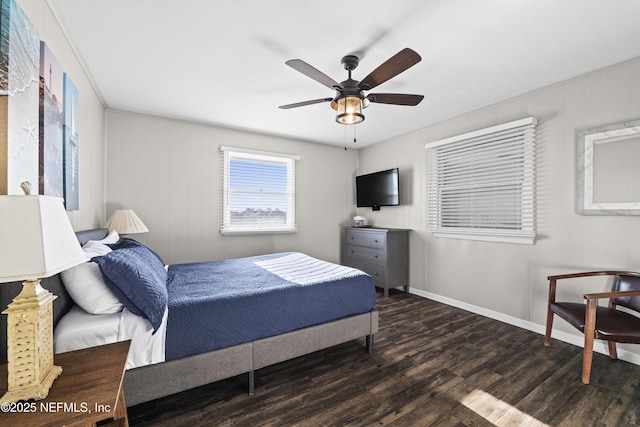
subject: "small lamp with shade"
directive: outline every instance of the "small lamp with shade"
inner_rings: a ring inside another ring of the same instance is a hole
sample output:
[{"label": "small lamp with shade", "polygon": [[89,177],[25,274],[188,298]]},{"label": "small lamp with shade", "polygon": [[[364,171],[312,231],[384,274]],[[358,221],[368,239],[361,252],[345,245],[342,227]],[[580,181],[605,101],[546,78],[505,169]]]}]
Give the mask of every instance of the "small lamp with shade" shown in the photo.
[{"label": "small lamp with shade", "polygon": [[133,210],[125,209],[118,209],[113,212],[107,221],[105,225],[110,231],[115,231],[120,235],[136,234],[139,233],[149,232],[149,230],[146,226]]},{"label": "small lamp with shade", "polygon": [[62,368],[54,365],[53,344],[53,300],[57,297],[41,286],[40,280],[87,261],[69,220],[62,199],[39,195],[9,195],[0,197],[0,284],[24,280],[22,290],[2,313],[7,315],[7,350],[8,390],[0,399],[0,403],[14,402],[32,399],[44,399],[56,378],[62,373]]}]

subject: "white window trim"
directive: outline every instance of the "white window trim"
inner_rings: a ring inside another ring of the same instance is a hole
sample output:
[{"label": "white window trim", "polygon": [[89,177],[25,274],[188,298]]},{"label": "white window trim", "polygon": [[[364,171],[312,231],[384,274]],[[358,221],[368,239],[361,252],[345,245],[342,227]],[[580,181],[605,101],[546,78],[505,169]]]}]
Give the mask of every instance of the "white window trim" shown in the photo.
[{"label": "white window trim", "polygon": [[[297,232],[296,212],[295,207],[296,192],[295,181],[296,181],[295,162],[301,158],[297,155],[272,152],[236,147],[224,146],[220,146],[220,150],[222,154],[222,165],[221,169],[223,186],[222,191],[221,214],[221,221],[220,232],[224,235],[244,235],[267,234],[293,233]],[[227,209],[229,197],[229,179],[228,174],[230,157],[268,161],[272,161],[280,163],[287,163],[287,192],[291,194],[288,198],[287,215],[287,224],[280,226],[260,226],[240,227],[230,225],[230,211]]]},{"label": "white window trim", "polygon": [[480,138],[523,127],[531,128],[534,133],[537,120],[534,116],[514,121],[425,144],[425,148],[427,152],[427,228],[435,237],[439,237],[496,242],[524,244],[534,244],[536,236],[535,223],[535,133],[532,138],[523,138],[524,148],[526,152],[525,169],[523,175],[527,178],[523,188],[523,198],[531,208],[521,211],[522,224],[527,224],[518,230],[506,230],[482,228],[462,228],[441,226],[439,219],[430,218],[430,213],[439,212],[438,206],[440,201],[437,181],[435,177],[437,172],[428,167],[436,154],[438,148],[448,144],[460,143],[464,141],[471,141],[476,138]]}]

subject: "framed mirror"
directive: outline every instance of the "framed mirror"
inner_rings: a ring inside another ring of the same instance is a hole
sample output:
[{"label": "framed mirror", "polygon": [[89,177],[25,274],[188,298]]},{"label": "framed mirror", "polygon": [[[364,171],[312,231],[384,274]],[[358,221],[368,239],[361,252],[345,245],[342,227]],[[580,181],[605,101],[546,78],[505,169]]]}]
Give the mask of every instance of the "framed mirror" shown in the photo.
[{"label": "framed mirror", "polygon": [[577,188],[576,209],[577,213],[585,215],[640,215],[640,119],[596,128],[581,130],[576,133],[577,153]]}]

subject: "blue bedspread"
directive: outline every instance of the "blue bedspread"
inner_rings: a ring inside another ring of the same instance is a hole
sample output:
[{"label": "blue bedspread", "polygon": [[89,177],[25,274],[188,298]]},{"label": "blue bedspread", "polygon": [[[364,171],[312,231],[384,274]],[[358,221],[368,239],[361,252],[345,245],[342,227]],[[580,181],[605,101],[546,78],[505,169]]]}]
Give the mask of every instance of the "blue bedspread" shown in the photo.
[{"label": "blue bedspread", "polygon": [[[298,253],[283,253],[254,257],[203,263],[178,264],[169,266],[167,284],[169,309],[168,313],[166,343],[166,361],[243,343],[360,313],[368,312],[374,307],[376,298],[375,289],[371,277],[357,270],[324,262]],[[316,277],[323,277],[330,280],[318,283]]]}]

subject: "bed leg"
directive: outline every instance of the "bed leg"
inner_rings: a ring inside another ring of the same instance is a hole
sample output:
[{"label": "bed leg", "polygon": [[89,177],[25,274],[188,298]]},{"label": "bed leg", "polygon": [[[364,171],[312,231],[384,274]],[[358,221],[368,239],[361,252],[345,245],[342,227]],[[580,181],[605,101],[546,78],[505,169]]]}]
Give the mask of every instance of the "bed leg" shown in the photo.
[{"label": "bed leg", "polygon": [[373,350],[374,335],[372,334],[366,336],[366,352],[370,354]]},{"label": "bed leg", "polygon": [[254,395],[254,386],[255,384],[254,379],[255,381],[254,371],[252,370],[248,372],[248,393],[250,396]]}]

